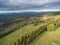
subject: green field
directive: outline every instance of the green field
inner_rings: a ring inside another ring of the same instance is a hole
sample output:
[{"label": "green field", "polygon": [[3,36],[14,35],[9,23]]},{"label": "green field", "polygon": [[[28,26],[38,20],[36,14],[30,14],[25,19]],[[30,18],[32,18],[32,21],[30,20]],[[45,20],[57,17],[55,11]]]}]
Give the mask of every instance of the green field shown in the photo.
[{"label": "green field", "polygon": [[21,35],[24,35],[28,33],[30,33],[35,30],[37,30],[40,26],[40,24],[36,26],[35,26],[32,24],[25,26],[21,28],[10,34],[0,39],[0,45],[14,45],[15,42],[23,36]]},{"label": "green field", "polygon": [[38,39],[37,37],[31,44],[32,45],[60,45],[60,28],[59,28],[54,31],[47,31],[43,33],[39,36],[38,35]]},{"label": "green field", "polygon": [[[60,27],[59,26],[60,26],[60,18],[57,18],[57,17],[52,18],[48,16],[49,18],[51,18],[51,19],[46,19],[46,20],[42,21],[42,23],[41,22],[38,23],[38,21],[35,20],[36,22],[30,24],[28,24],[22,27],[17,28],[17,30],[14,31],[14,32],[12,32],[1,38],[0,38],[0,45],[13,45],[15,44],[18,45],[18,39],[19,39],[19,41],[20,41],[20,39],[22,39],[22,37],[24,37],[23,39],[23,41],[26,41],[27,42],[29,38],[31,40],[32,40],[31,43],[26,43],[30,45],[60,45]],[[27,40],[24,39],[25,38],[25,36],[28,37]],[[46,24],[45,28],[44,28],[44,24]],[[20,21],[19,24],[17,23],[16,24],[18,24],[18,25],[20,24]],[[23,25],[25,22],[24,23],[21,23]],[[11,27],[12,29],[13,27]],[[44,28],[44,29],[42,29],[42,28]],[[38,30],[37,32],[36,30]],[[42,33],[40,31],[42,31]],[[29,21],[30,22],[31,20]],[[27,23],[27,21],[26,22]],[[43,27],[42,26],[43,25]],[[29,34],[31,34],[29,35]],[[31,36],[29,37],[29,36]],[[20,44],[20,42],[19,43]],[[58,17],[59,17],[59,16]],[[16,27],[17,27],[17,26]],[[41,28],[40,28],[41,27]],[[10,29],[10,28],[9,28]],[[8,31],[8,30],[7,30]],[[42,30],[43,30],[43,31]],[[6,32],[7,33],[7,32]],[[28,36],[27,36],[28,35]],[[35,38],[34,37],[35,37]],[[34,38],[34,39],[33,39]],[[24,44],[25,44],[25,43]]]},{"label": "green field", "polygon": [[[36,26],[35,26],[32,24],[25,26],[21,28],[10,34],[0,39],[0,45],[14,45],[15,42],[18,42],[16,41],[22,37],[22,35],[28,34],[26,33],[31,33],[33,31],[37,30],[40,26],[40,24]],[[59,28],[54,31],[48,31],[44,32],[35,39],[30,45],[60,45],[60,28]]]}]

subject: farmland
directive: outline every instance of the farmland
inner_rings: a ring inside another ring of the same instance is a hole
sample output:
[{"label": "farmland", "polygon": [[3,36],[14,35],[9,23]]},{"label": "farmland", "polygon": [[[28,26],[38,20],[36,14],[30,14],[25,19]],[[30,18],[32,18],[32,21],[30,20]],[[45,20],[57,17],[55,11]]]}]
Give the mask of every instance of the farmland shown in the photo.
[{"label": "farmland", "polygon": [[57,15],[53,14],[52,15],[50,14],[43,14],[45,15],[41,15],[35,16],[37,15],[31,16],[26,16],[20,17],[18,16],[5,21],[0,22],[0,45],[60,45],[59,41],[60,43],[60,38],[59,40],[60,36],[60,14],[55,14]]}]

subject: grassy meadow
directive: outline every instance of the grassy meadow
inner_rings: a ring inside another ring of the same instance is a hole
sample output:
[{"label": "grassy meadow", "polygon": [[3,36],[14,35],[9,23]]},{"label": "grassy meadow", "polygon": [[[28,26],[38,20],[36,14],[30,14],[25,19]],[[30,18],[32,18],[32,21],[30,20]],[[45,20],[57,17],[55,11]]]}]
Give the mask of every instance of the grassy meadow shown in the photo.
[{"label": "grassy meadow", "polygon": [[14,45],[14,41],[15,43],[19,37],[20,39],[22,36],[23,35],[24,35],[33,31],[39,28],[40,26],[40,24],[36,26],[35,26],[32,24],[25,26],[21,28],[10,34],[2,38],[0,38],[0,45]]},{"label": "grassy meadow", "polygon": [[31,45],[60,45],[60,27],[54,31],[48,31],[43,33],[42,36],[40,36],[34,40],[34,43],[33,41]]},{"label": "grassy meadow", "polygon": [[31,16],[27,17],[29,16],[25,17],[15,17],[14,19],[10,19],[9,18],[10,22],[6,21],[1,23],[3,24],[0,24],[0,29],[1,27],[0,32],[0,45],[60,45],[60,15],[58,14],[59,15],[54,15],[44,14],[46,15],[38,16]]}]

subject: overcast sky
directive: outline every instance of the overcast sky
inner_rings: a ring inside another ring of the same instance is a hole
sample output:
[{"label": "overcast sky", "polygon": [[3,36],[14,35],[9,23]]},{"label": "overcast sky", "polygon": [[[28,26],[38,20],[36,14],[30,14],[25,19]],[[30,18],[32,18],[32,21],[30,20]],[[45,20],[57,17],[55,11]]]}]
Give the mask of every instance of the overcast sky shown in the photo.
[{"label": "overcast sky", "polygon": [[46,11],[44,10],[60,10],[60,0],[0,0],[0,11],[20,11],[24,10],[22,11],[29,10],[34,10],[32,11],[38,10],[42,11],[42,10]]}]

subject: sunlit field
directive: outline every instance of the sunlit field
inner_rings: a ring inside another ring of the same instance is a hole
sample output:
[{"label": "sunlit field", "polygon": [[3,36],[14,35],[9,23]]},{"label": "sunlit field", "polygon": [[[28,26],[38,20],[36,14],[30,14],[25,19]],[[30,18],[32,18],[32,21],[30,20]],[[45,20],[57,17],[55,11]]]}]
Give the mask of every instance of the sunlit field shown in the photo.
[{"label": "sunlit field", "polygon": [[7,19],[3,19],[5,20],[1,21],[0,26],[0,45],[60,45],[60,14],[50,13],[46,14],[39,15],[41,14],[37,15],[35,15],[31,16],[33,15],[29,16],[20,16],[19,18],[19,15],[14,17],[10,17],[7,21]]},{"label": "sunlit field", "polygon": [[14,45],[15,42],[17,42],[17,40],[21,38],[23,34],[24,35],[25,35],[33,31],[38,29],[40,26],[40,24],[36,26],[35,26],[32,24],[25,26],[21,28],[10,34],[2,38],[0,38],[0,45]]},{"label": "sunlit field", "polygon": [[37,38],[34,40],[34,43],[33,41],[31,45],[60,45],[60,28],[56,29],[58,30],[53,31],[49,31],[45,32]]}]

